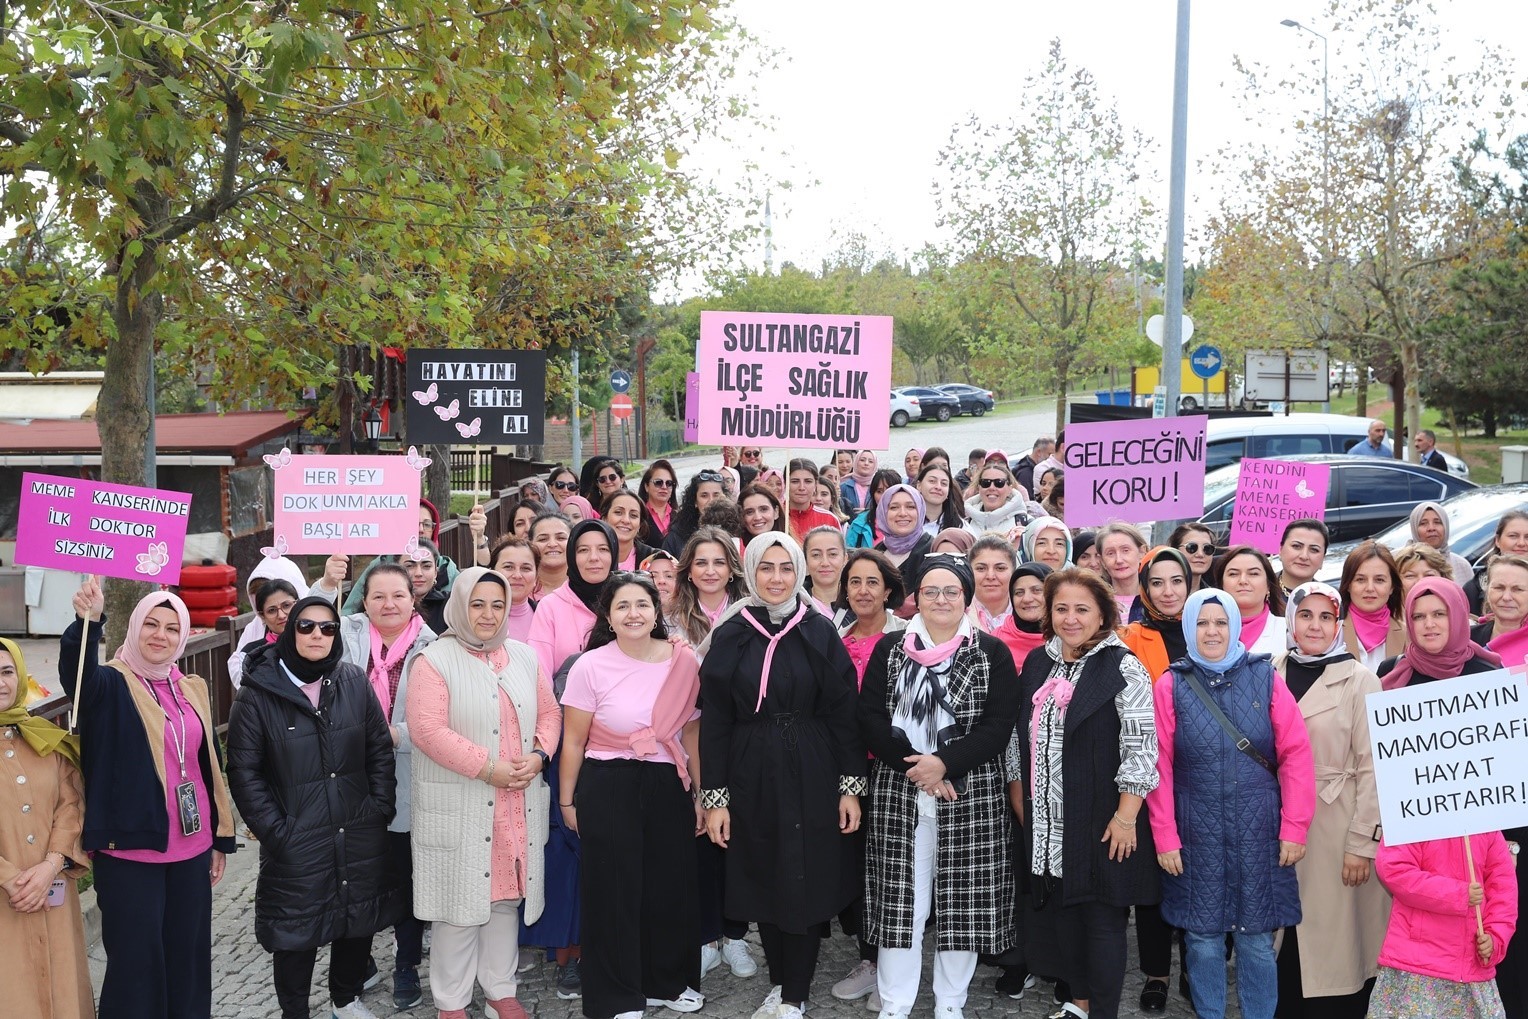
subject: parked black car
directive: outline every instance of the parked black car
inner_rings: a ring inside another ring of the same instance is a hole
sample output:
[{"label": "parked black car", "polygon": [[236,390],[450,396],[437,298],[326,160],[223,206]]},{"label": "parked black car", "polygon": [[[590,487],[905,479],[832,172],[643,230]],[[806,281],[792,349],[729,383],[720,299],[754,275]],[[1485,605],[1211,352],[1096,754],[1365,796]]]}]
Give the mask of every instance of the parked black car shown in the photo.
[{"label": "parked black car", "polygon": [[960,413],[981,416],[995,408],[995,398],[993,392],[973,385],[961,383],[949,383],[935,386],[935,389],[958,398],[960,402]]},{"label": "parked black car", "polygon": [[[1406,462],[1337,454],[1313,454],[1270,458],[1303,463],[1329,465],[1330,479],[1324,518],[1334,542],[1355,542],[1379,533],[1399,522],[1404,525],[1417,502],[1442,501],[1480,487],[1466,479]],[[1207,473],[1205,481],[1205,511],[1199,520],[1215,532],[1217,544],[1228,540],[1240,464],[1231,464]]]},{"label": "parked black car", "polygon": [[894,392],[916,400],[921,412],[920,420],[930,420],[947,421],[950,417],[960,413],[960,400],[956,397],[933,388],[912,386],[897,388]]}]

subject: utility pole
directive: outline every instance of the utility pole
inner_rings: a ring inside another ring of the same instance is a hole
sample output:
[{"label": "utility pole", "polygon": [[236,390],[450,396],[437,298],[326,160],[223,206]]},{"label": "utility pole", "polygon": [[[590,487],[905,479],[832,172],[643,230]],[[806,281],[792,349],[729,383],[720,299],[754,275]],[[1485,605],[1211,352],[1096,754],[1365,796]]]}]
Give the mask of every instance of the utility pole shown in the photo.
[{"label": "utility pole", "polygon": [[1166,389],[1166,413],[1170,416],[1177,415],[1181,391],[1183,304],[1183,256],[1186,174],[1186,150],[1190,0],[1178,0],[1171,149],[1169,212],[1166,250],[1165,299],[1161,380]]}]

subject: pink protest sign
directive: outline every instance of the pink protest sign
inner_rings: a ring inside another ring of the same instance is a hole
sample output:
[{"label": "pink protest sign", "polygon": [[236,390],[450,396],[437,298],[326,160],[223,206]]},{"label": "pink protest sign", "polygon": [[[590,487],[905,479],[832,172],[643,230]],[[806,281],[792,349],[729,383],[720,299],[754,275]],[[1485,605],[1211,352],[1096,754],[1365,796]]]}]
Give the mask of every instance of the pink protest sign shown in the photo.
[{"label": "pink protest sign", "polygon": [[275,538],[266,555],[394,554],[407,555],[417,551],[422,472],[431,461],[411,448],[407,455],[346,456],[332,455],[292,455],[288,449],[264,458],[274,474]]},{"label": "pink protest sign", "polygon": [[169,585],[178,583],[192,497],[183,493],[119,485],[47,474],[23,473],[17,530],[16,563]]},{"label": "pink protest sign", "polygon": [[700,390],[698,442],[727,445],[758,443],[770,446],[885,449],[889,445],[890,389],[893,320],[886,316],[819,315],[729,312],[702,312],[697,362]]},{"label": "pink protest sign", "polygon": [[686,388],[684,406],[684,418],[682,439],[686,442],[697,442],[699,426],[699,391],[700,381],[698,372],[688,372],[686,378]]},{"label": "pink protest sign", "polygon": [[1305,518],[1324,519],[1330,474],[1329,465],[1275,460],[1246,458],[1241,460],[1229,539],[1231,544],[1247,544],[1272,555],[1279,550],[1282,532],[1290,521]]},{"label": "pink protest sign", "polygon": [[1203,514],[1206,418],[1201,416],[1111,421],[1068,425],[1063,455],[1066,481],[1065,523],[1073,527],[1096,526],[1115,521],[1139,523],[1195,517]]}]

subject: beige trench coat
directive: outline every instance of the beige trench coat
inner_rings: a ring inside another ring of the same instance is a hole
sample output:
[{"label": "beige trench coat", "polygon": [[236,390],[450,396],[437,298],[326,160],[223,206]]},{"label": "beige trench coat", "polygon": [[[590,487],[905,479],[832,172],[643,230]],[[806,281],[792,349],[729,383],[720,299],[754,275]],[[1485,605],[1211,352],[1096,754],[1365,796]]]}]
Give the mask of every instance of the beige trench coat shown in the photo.
[{"label": "beige trench coat", "polygon": [[24,870],[42,862],[48,852],[57,851],[65,856],[65,905],[29,914],[17,913],[0,891],[0,992],[4,999],[0,1014],[31,1019],[91,1019],[95,1013],[85,948],[82,918],[75,879],[87,872],[87,858],[80,845],[83,822],[83,791],[80,773],[57,754],[39,757],[12,727],[0,727],[0,881],[9,881]]},{"label": "beige trench coat", "polygon": [[[1306,998],[1352,994],[1378,972],[1377,960],[1389,920],[1391,899],[1373,872],[1359,888],[1348,888],[1342,881],[1343,855],[1350,854],[1373,860],[1378,849],[1381,828],[1364,697],[1382,688],[1376,675],[1350,659],[1328,667],[1299,703],[1313,749],[1318,799],[1304,859],[1296,865],[1303,918],[1298,928],[1301,977]],[[1286,655],[1275,659],[1275,669],[1284,674]]]}]

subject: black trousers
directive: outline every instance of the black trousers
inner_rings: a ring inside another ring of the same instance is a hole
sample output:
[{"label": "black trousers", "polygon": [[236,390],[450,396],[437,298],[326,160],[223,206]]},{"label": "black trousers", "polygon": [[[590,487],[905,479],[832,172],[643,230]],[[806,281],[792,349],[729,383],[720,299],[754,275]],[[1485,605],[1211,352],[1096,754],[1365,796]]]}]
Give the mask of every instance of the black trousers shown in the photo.
[{"label": "black trousers", "polygon": [[167,864],[126,861],[102,852],[94,857],[94,873],[107,965],[98,1011],[100,1019],[208,1019],[212,1012],[211,967],[211,886],[209,873],[211,854],[210,850],[190,859]]},{"label": "black trousers", "polygon": [[1128,909],[1091,902],[1064,906],[1064,879],[1032,877],[1031,881],[1043,884],[1043,891],[1035,895],[1042,904],[1029,917],[1034,939],[1044,944],[1045,950],[1037,954],[1037,970],[1068,982],[1074,999],[1089,1001],[1089,1019],[1118,1019],[1127,959]]},{"label": "black trousers", "polygon": [[1167,977],[1171,974],[1173,944],[1176,939],[1176,930],[1162,919],[1159,904],[1134,906],[1140,970],[1148,976]]},{"label": "black trousers", "polygon": [[[418,967],[422,962],[424,924],[411,915],[395,924],[396,947],[394,967],[395,972]],[[392,854],[399,877],[403,884],[405,897],[412,910],[413,897],[411,833],[388,831],[387,838],[389,849]]]},{"label": "black trousers", "polygon": [[760,922],[758,927],[767,962],[770,984],[782,986],[782,1001],[797,1004],[807,1001],[817,965],[821,942],[827,931],[827,923],[814,925],[804,934],[787,933],[774,925]]},{"label": "black trousers", "polygon": [[1300,949],[1296,927],[1284,928],[1283,940],[1277,960],[1278,1000],[1275,1015],[1279,1019],[1363,1019],[1368,1013],[1370,996],[1375,983],[1371,978],[1360,991],[1348,995],[1305,998],[1300,967]]},{"label": "black trousers", "polygon": [[[274,986],[283,1019],[306,1019],[310,1016],[309,999],[317,948],[296,951],[274,951],[273,956]],[[331,1001],[336,1008],[347,1005],[361,996],[371,947],[371,936],[342,939],[332,942],[328,981]]]},{"label": "black trousers", "polygon": [[750,923],[727,918],[724,913],[726,852],[710,841],[709,837],[704,834],[695,839],[696,852],[700,925],[700,944],[709,944],[724,936],[737,941],[746,937]]},{"label": "black trousers", "polygon": [[864,922],[863,918],[864,898],[860,895],[839,913],[838,918],[841,928],[845,934],[853,937],[857,940],[858,955],[861,961],[877,962],[878,956],[878,949],[867,942],[863,936]]},{"label": "black trousers", "polygon": [[628,760],[608,761],[586,759],[581,767],[575,798],[582,850],[581,893],[583,1013],[591,1019],[609,1019],[619,1013],[644,1010],[648,999],[670,1000],[699,984],[699,919],[694,830],[694,805],[672,764]]}]

